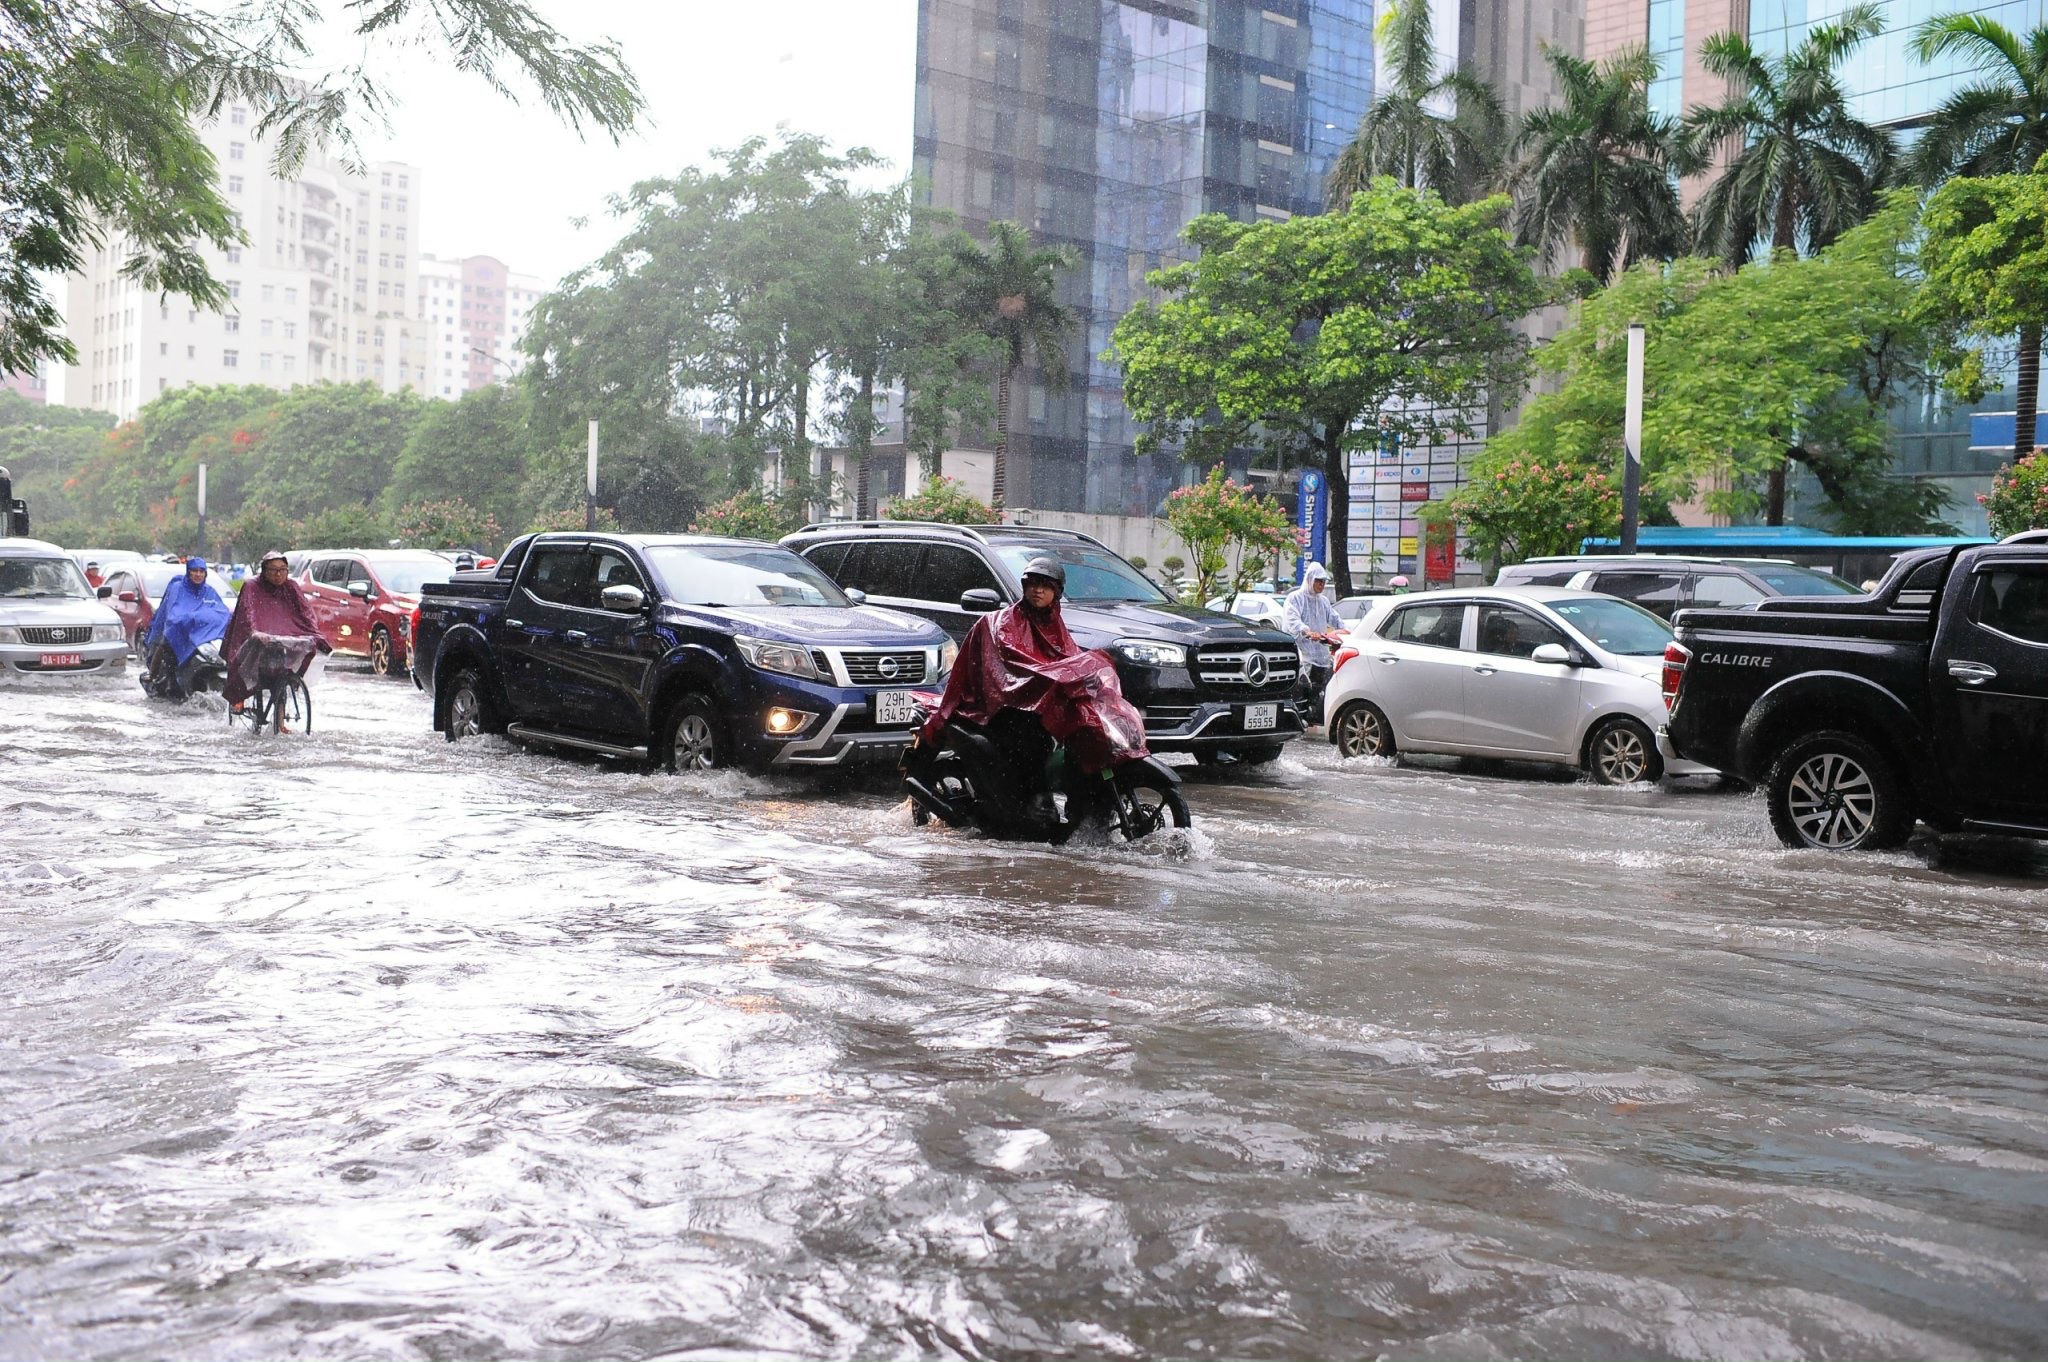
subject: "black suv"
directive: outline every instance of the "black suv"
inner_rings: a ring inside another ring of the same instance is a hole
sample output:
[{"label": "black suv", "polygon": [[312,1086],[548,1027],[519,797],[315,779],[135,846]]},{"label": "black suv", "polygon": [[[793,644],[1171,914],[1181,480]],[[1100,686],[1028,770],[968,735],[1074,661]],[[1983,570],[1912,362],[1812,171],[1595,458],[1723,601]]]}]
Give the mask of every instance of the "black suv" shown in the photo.
[{"label": "black suv", "polygon": [[1860,588],[1828,572],[1782,560],[1690,557],[1669,555],[1539,557],[1500,569],[1495,586],[1559,586],[1594,591],[1628,600],[1668,620],[1683,608],[1738,608],[1775,597],[1860,594]]},{"label": "black suv", "polygon": [[1290,635],[1215,611],[1178,604],[1108,547],[1080,532],[1008,525],[970,527],[920,522],[865,521],[812,524],[780,541],[870,604],[900,609],[936,622],[955,640],[963,639],[976,618],[1020,598],[1020,570],[1033,557],[1049,554],[1064,565],[1067,580],[1062,614],[1077,644],[1106,652],[1114,661],[1126,696],[1145,713],[1148,745],[1158,752],[1190,752],[1202,760],[1267,761],[1303,731],[1306,715],[1300,654]]}]

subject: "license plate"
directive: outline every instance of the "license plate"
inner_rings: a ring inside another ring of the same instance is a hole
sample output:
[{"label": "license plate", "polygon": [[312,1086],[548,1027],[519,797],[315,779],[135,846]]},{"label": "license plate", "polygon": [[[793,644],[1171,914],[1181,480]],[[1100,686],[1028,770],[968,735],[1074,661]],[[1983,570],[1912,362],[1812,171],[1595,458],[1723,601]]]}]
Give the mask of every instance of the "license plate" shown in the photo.
[{"label": "license plate", "polygon": [[82,654],[72,653],[43,653],[40,659],[40,665],[44,668],[78,666],[83,664]]},{"label": "license plate", "polygon": [[1264,703],[1244,706],[1242,726],[1246,732],[1274,729],[1277,721],[1277,703]]},{"label": "license plate", "polygon": [[910,725],[918,719],[918,708],[913,691],[880,691],[874,697],[877,723],[884,726]]}]

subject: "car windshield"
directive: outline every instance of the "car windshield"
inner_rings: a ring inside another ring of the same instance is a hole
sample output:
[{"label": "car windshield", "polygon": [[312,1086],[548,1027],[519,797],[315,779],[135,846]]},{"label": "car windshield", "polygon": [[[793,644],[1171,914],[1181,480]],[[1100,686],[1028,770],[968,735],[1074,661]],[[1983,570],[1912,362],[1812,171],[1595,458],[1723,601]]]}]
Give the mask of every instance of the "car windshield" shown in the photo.
[{"label": "car windshield", "polygon": [[996,555],[1020,578],[1026,565],[1034,558],[1051,557],[1062,565],[1067,576],[1062,598],[1073,601],[1163,603],[1169,599],[1122,558],[1107,550],[1088,545],[1074,544],[1049,545],[1025,543],[996,546]]},{"label": "car windshield", "polygon": [[1622,656],[1660,656],[1673,638],[1673,630],[1662,618],[1632,603],[1612,598],[1589,597],[1582,599],[1563,599],[1546,602],[1550,609],[1603,651]]},{"label": "car windshield", "polygon": [[664,587],[666,599],[683,604],[726,606],[839,607],[850,603],[840,588],[810,563],[789,550],[773,546],[670,546],[649,547],[645,554]]},{"label": "car windshield", "polygon": [[1822,570],[1792,566],[1766,565],[1752,565],[1750,571],[1777,593],[1788,596],[1811,596],[1835,594],[1862,594],[1862,589],[1831,573]]},{"label": "car windshield", "polygon": [[453,564],[446,559],[431,561],[391,563],[381,562],[375,564],[374,569],[386,589],[394,595],[419,596],[425,583],[445,583],[455,570]]},{"label": "car windshield", "polygon": [[0,598],[34,598],[91,599],[93,594],[78,566],[68,558],[30,557],[0,557]]}]

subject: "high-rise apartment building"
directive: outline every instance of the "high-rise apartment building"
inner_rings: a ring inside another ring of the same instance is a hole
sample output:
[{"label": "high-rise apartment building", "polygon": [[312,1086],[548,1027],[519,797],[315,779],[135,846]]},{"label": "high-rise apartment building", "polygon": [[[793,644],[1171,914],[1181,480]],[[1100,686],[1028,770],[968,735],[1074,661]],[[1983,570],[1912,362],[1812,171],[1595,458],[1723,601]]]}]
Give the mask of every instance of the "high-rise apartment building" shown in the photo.
[{"label": "high-rise apartment building", "polygon": [[1183,473],[1174,459],[1136,457],[1117,370],[1100,359],[1116,321],[1146,292],[1145,273],[1189,257],[1177,234],[1199,212],[1220,212],[1247,221],[1321,210],[1323,180],[1373,95],[1372,0],[919,0],[914,169],[934,205],[950,210],[976,235],[995,219],[1020,222],[1041,242],[1070,245],[1081,263],[1062,280],[1063,297],[1082,320],[1065,356],[1065,390],[1051,390],[1034,371],[1013,389],[1008,462],[1012,505],[1150,516]]},{"label": "high-rise apartment building", "polygon": [[396,163],[374,164],[360,177],[316,153],[293,179],[279,179],[270,172],[267,149],[253,138],[254,113],[238,103],[200,131],[217,162],[221,190],[248,241],[239,247],[205,249],[209,266],[228,291],[228,305],[219,314],[197,308],[181,297],[158,295],[122,275],[128,243],[113,234],[68,281],[67,332],[79,356],[64,378],[66,403],[110,411],[125,420],[160,392],[189,384],[258,383],[288,387],[302,382],[374,380],[388,391],[422,384],[421,353],[411,353],[409,292],[414,286],[421,186],[418,168]]},{"label": "high-rise apartment building", "polygon": [[534,306],[550,286],[538,276],[514,273],[490,255],[445,260],[428,254],[420,259],[416,306],[419,332],[426,346],[426,395],[453,400],[468,391],[510,378],[525,367],[526,357],[520,348],[531,322]]},{"label": "high-rise apartment building", "polygon": [[[1798,44],[1814,25],[1840,19],[1852,0],[1586,0],[1585,54],[1598,59],[1631,44],[1648,43],[1664,60],[1664,73],[1652,95],[1658,110],[1672,114],[1722,99],[1726,87],[1699,64],[1700,45],[1720,31],[1744,32],[1761,53],[1778,56]],[[1968,12],[1993,20],[2023,36],[2048,24],[2048,0],[1893,0],[1880,6],[1886,28],[1847,57],[1840,70],[1859,118],[1891,127],[1905,142],[1951,94],[1979,79],[1978,73],[1953,56],[1922,64],[1909,49],[1914,28],[1936,14]],[[1970,448],[1971,408],[1957,406],[1937,392],[1915,396],[1893,414],[1898,474],[1939,479],[1950,489],[1951,517],[1972,533],[1984,530],[1984,512],[1975,501],[2011,450]],[[2006,389],[1977,404],[1976,411],[2011,411],[2014,397],[2008,372]],[[1797,519],[1802,490],[1811,498],[1815,489],[1794,486],[1792,516]]]}]

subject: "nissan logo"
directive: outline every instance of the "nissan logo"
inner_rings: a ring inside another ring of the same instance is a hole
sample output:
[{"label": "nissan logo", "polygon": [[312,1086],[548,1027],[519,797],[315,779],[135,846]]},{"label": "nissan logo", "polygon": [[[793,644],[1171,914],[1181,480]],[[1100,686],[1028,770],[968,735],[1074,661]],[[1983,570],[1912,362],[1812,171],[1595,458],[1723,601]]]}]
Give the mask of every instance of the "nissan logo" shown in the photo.
[{"label": "nissan logo", "polygon": [[897,659],[891,656],[882,656],[877,663],[877,672],[884,680],[894,680],[899,674],[899,665]]},{"label": "nissan logo", "polygon": [[1247,681],[1254,686],[1262,685],[1267,677],[1268,665],[1263,653],[1253,652],[1246,656],[1243,665],[1243,673]]}]

